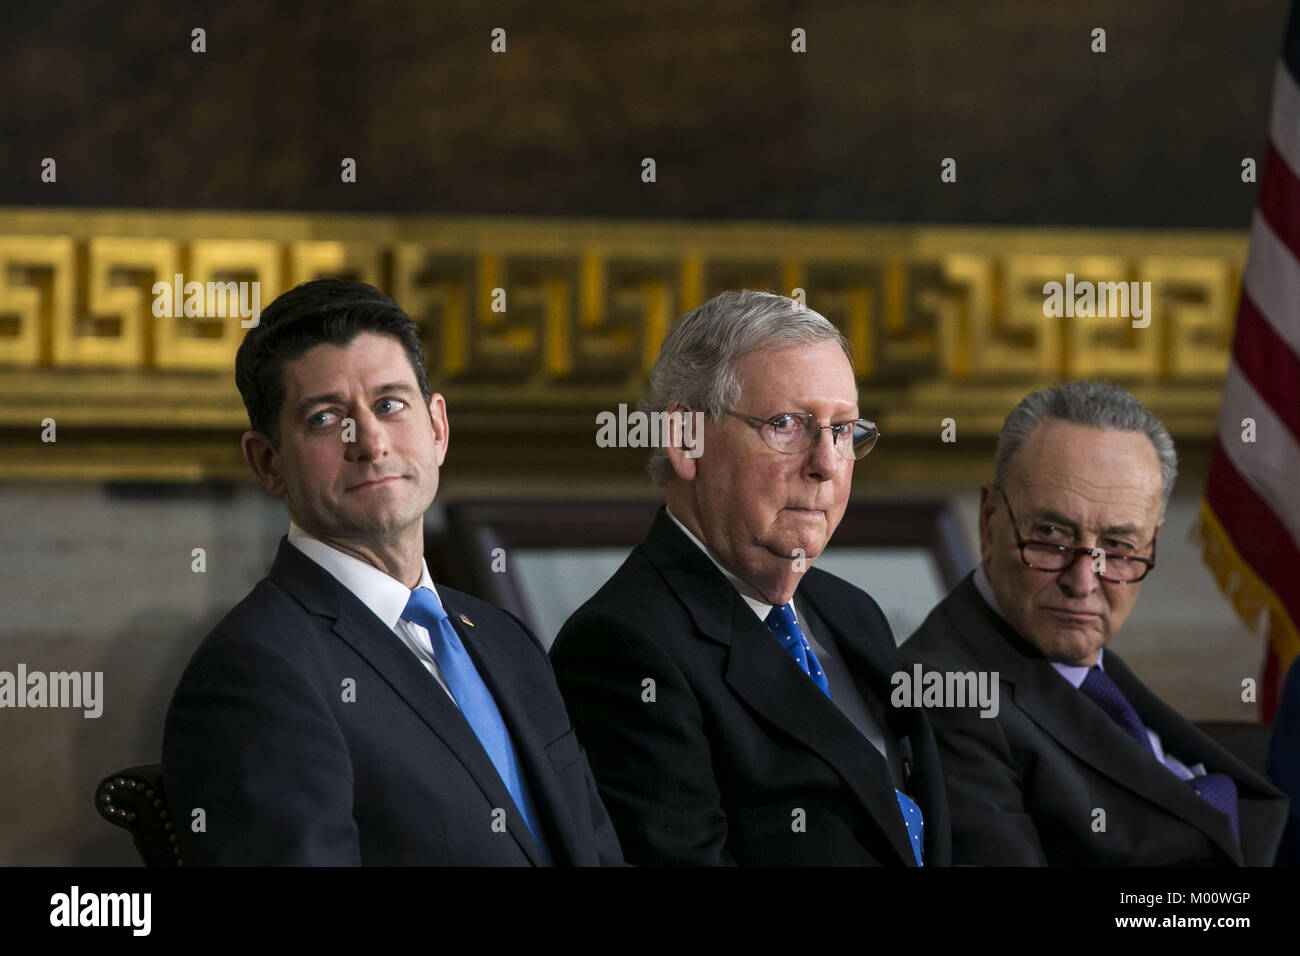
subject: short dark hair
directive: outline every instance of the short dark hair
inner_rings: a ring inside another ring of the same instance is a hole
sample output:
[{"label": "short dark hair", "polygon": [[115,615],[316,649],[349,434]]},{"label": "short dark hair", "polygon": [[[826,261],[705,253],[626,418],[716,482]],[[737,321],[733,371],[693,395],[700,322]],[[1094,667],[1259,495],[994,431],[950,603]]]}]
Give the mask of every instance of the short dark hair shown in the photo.
[{"label": "short dark hair", "polygon": [[253,429],[266,435],[278,449],[278,419],[285,397],[283,364],[299,357],[320,343],[347,346],[360,334],[368,332],[392,336],[402,345],[426,404],[432,399],[418,325],[390,298],[371,285],[354,281],[329,278],[306,282],[279,296],[260,315],[258,323],[246,333],[236,355],[235,379]]}]

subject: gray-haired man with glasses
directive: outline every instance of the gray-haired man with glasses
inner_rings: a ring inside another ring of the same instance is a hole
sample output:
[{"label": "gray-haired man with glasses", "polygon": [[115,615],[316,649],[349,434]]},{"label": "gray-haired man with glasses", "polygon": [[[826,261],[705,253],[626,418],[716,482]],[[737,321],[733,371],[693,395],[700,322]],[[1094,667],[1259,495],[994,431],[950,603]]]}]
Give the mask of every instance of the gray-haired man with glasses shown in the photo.
[{"label": "gray-haired man with glasses", "polygon": [[948,822],[935,741],[924,712],[889,708],[890,679],[900,666],[890,629],[876,602],[858,588],[813,567],[846,510],[854,464],[873,450],[878,430],[861,413],[848,344],[825,317],[784,297],[745,290],[721,295],[683,317],[667,335],[654,368],[646,410],[682,423],[682,412],[699,412],[704,422],[698,457],[678,437],[652,456],[649,470],[667,499],[646,538],[602,589],[569,619],[551,650],[557,677],[628,860],[640,864],[943,865],[948,861]]},{"label": "gray-haired man with glasses", "polygon": [[1156,542],[1178,467],[1173,443],[1163,424],[1122,388],[1102,382],[1071,382],[1029,394],[1008,417],[999,436],[993,482],[982,488],[980,510],[981,564],[930,615],[901,651],[926,672],[987,674],[999,681],[1001,706],[991,715],[950,702],[929,712],[938,734],[952,815],[953,863],[1006,865],[1264,865],[1272,862],[1284,824],[1286,801],[1268,782],[1159,700],[1109,647],[1135,605],[1142,581],[1155,567]]}]

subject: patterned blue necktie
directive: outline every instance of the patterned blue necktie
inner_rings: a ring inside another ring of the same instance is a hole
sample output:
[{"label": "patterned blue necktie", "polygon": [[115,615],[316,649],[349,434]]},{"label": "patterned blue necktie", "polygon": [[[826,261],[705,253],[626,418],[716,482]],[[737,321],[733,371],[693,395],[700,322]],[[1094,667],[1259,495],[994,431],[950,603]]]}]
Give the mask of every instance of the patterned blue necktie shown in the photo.
[{"label": "patterned blue necktie", "polygon": [[832,699],[826,677],[813,650],[804,636],[794,614],[791,602],[780,606],[773,606],[765,620],[766,625],[780,641],[784,650],[814,682],[827,698]]},{"label": "patterned blue necktie", "polygon": [[[1155,753],[1145,727],[1136,711],[1117,685],[1098,665],[1093,665],[1079,689],[1091,699],[1132,738],[1155,758]],[[1240,843],[1238,820],[1238,796],[1235,782],[1226,774],[1215,772],[1192,778],[1187,784],[1216,809],[1228,816],[1234,834]]]},{"label": "patterned blue necktie", "polygon": [[[767,626],[781,642],[783,648],[812,680],[828,699],[832,699],[827,679],[813,649],[804,635],[796,619],[791,603],[773,607],[764,621]],[[905,794],[896,789],[896,796],[917,865],[922,867],[923,837],[923,815],[918,805]]]},{"label": "patterned blue necktie", "polygon": [[540,827],[536,823],[536,815],[527,784],[523,777],[509,732],[494,700],[475,667],[437,597],[428,587],[414,589],[401,618],[420,625],[429,632],[436,662],[457,704],[494,765],[547,863],[552,861]]},{"label": "patterned blue necktie", "polygon": [[923,866],[923,850],[924,824],[922,812],[917,804],[907,795],[896,789],[896,796],[904,821],[916,862],[918,867]]}]

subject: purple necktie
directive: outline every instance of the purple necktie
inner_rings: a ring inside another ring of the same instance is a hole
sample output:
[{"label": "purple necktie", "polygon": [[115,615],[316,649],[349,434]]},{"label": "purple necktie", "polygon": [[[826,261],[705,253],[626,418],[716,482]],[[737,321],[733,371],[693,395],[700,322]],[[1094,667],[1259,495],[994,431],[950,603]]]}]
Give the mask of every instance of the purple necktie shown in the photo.
[{"label": "purple necktie", "polygon": [[1154,751],[1144,725],[1134,708],[1109,676],[1095,664],[1089,670],[1079,689],[1095,703],[1132,738],[1150,754],[1154,757]]},{"label": "purple necktie", "polygon": [[[1136,711],[1112,679],[1099,666],[1093,665],[1079,689],[1092,700],[1116,723],[1151,755],[1155,756],[1147,731]],[[1216,772],[1193,778],[1187,783],[1213,807],[1228,816],[1234,834],[1240,842],[1238,820],[1238,796],[1235,782],[1225,774]]]}]

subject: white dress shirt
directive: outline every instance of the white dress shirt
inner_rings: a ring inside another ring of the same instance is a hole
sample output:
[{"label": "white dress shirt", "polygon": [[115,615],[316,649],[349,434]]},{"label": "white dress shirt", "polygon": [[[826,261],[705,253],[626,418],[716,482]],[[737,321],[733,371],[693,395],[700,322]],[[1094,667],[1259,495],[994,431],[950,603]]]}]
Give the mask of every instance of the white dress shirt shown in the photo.
[{"label": "white dress shirt", "polygon": [[[383,571],[308,534],[291,520],[288,535],[288,542],[334,577],[374,613],[419,660],[451,699],[455,702],[436,661],[429,633],[422,625],[401,618],[412,593],[404,584]],[[441,607],[441,600],[434,585],[426,563],[422,557],[420,587],[430,588]]]}]

